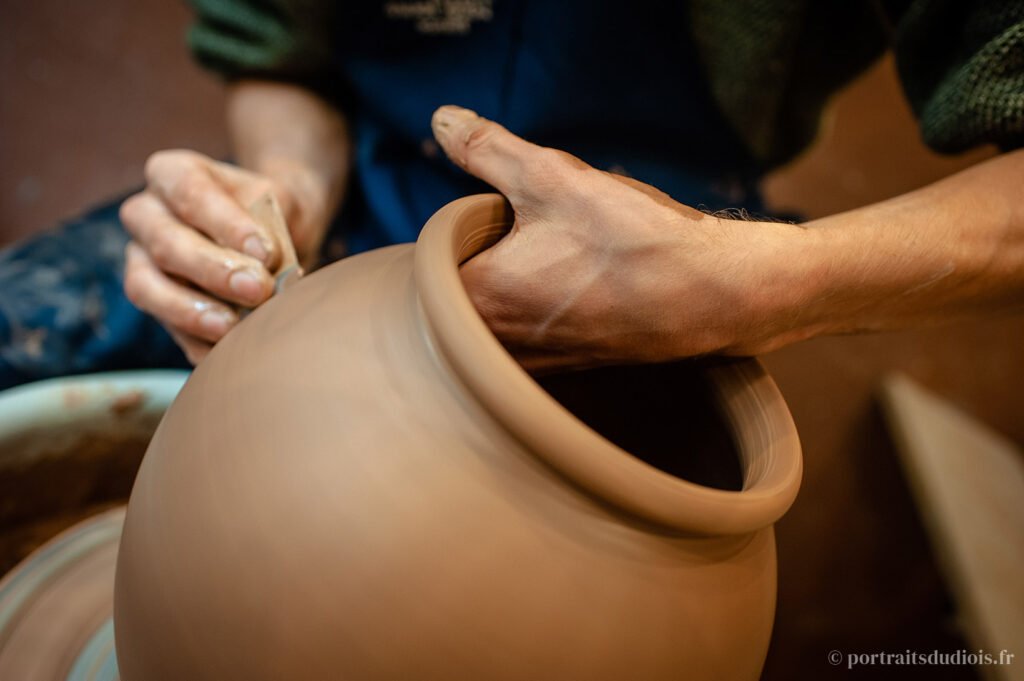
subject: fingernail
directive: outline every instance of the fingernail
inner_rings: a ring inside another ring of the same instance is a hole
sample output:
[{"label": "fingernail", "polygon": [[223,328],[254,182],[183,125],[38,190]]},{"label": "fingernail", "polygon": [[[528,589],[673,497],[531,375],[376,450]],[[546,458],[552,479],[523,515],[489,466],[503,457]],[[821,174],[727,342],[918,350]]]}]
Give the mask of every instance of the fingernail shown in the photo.
[{"label": "fingernail", "polygon": [[247,301],[258,303],[262,301],[265,293],[264,287],[259,277],[254,273],[249,270],[244,269],[235,272],[230,275],[229,282],[230,289],[236,294]]},{"label": "fingernail", "polygon": [[243,242],[243,252],[257,259],[262,263],[266,264],[269,255],[269,251],[263,239],[256,235],[251,235]]},{"label": "fingernail", "polygon": [[439,143],[448,151],[450,142],[464,137],[467,124],[479,120],[478,114],[471,110],[452,105],[446,105],[437,109],[432,116],[431,123],[432,130]]},{"label": "fingernail", "polygon": [[232,313],[222,309],[209,309],[200,315],[199,322],[200,327],[207,333],[215,337],[220,337],[227,333],[237,320]]}]

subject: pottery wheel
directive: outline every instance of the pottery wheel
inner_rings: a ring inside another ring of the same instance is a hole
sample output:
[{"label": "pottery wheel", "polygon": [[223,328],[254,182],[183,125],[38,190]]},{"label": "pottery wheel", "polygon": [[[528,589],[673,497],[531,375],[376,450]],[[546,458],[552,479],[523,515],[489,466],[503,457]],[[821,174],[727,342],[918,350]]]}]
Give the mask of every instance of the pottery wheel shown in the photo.
[{"label": "pottery wheel", "polygon": [[118,677],[114,647],[112,616],[114,577],[118,546],[124,519],[124,507],[102,513],[70,528],[34,552],[0,581],[0,679],[15,681],[116,681]]}]

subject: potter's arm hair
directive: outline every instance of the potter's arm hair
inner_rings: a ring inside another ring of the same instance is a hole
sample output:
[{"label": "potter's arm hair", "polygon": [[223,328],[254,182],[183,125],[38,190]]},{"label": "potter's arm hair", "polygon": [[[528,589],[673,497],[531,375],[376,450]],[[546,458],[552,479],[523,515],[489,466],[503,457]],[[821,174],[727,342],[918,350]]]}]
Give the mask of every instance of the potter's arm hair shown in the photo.
[{"label": "potter's arm hair", "polygon": [[789,302],[789,310],[798,309],[811,329],[804,336],[904,327],[1024,308],[1024,162],[1024,149],[997,156],[921,189],[876,204],[806,223],[807,239],[797,262],[802,269],[806,285]]}]

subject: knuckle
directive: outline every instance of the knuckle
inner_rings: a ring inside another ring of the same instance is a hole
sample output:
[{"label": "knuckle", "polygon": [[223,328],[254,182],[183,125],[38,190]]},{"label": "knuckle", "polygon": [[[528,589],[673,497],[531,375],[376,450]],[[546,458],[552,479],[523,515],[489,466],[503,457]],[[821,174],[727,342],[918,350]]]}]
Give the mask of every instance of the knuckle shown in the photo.
[{"label": "knuckle", "polygon": [[184,300],[178,300],[173,306],[169,306],[165,319],[166,323],[171,324],[189,336],[201,336],[203,331],[200,319],[203,311],[202,306],[190,303]]},{"label": "knuckle", "polygon": [[549,181],[564,178],[570,171],[574,170],[566,161],[561,152],[546,147],[538,150],[526,167],[525,172],[529,179]]},{"label": "knuckle", "polygon": [[492,145],[495,136],[500,129],[498,125],[491,121],[482,121],[471,130],[464,139],[464,144],[467,154],[486,149]]},{"label": "knuckle", "polygon": [[540,152],[523,166],[522,173],[523,185],[529,188],[529,194],[536,197],[545,197],[549,195],[562,192],[567,179],[565,168],[557,157],[546,150]]},{"label": "knuckle", "polygon": [[189,173],[176,182],[171,190],[170,198],[174,205],[175,211],[183,220],[190,221],[194,219],[198,212],[198,208],[204,197],[209,191],[209,184],[198,173]]},{"label": "knuckle", "polygon": [[143,205],[142,194],[135,194],[124,201],[119,208],[119,218],[123,225],[130,231],[138,223]]},{"label": "knuckle", "polygon": [[180,150],[160,150],[153,153],[147,158],[144,168],[144,174],[148,181],[152,182],[162,176],[171,168],[178,164],[181,158]]},{"label": "knuckle", "polygon": [[144,166],[144,175],[151,184],[155,177],[160,175],[167,162],[166,151],[158,151],[151,154],[147,159]]},{"label": "knuckle", "polygon": [[153,263],[162,270],[166,270],[175,262],[176,249],[172,239],[164,235],[157,235],[150,243],[148,249],[148,254]]},{"label": "knuckle", "polygon": [[189,306],[189,307],[177,310],[174,320],[175,326],[190,335],[196,335],[201,333],[201,329],[200,318],[203,312],[195,306]]},{"label": "knuckle", "polygon": [[144,167],[144,174],[148,185],[157,189],[173,195],[178,185],[189,176],[202,173],[204,169],[204,161],[205,157],[197,152],[185,149],[170,149],[155,152],[148,157]]},{"label": "knuckle", "polygon": [[561,198],[582,193],[591,183],[587,182],[588,173],[599,172],[565,152],[549,148],[541,148],[524,165],[522,173],[524,187],[528,187],[531,196],[544,199]]}]

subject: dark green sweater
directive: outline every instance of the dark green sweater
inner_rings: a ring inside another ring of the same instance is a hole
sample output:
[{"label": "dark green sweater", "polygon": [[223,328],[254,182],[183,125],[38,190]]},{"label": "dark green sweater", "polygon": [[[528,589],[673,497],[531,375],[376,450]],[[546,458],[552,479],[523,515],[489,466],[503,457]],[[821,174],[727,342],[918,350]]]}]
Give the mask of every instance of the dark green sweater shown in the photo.
[{"label": "dark green sweater", "polygon": [[[939,152],[957,152],[986,142],[1007,149],[1024,146],[1024,0],[690,0],[692,37],[716,103],[755,157],[768,167],[786,162],[812,142],[827,99],[891,47],[907,97],[919,121],[924,141]],[[331,96],[331,32],[334,3],[330,0],[193,0],[199,17],[189,36],[190,44],[200,62],[229,78],[247,76],[285,79],[304,83]]]}]

